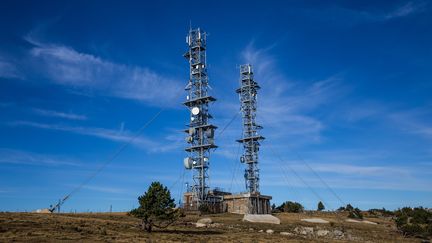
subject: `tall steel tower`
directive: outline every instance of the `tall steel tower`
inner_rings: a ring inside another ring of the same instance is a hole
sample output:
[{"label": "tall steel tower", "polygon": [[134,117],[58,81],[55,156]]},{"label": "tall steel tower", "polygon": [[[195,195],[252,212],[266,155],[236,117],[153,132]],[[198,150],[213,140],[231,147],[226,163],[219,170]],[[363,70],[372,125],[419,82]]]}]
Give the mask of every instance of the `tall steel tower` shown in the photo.
[{"label": "tall steel tower", "polygon": [[263,128],[256,123],[257,96],[257,92],[260,88],[256,81],[254,79],[252,67],[250,64],[245,64],[240,66],[240,88],[236,90],[240,97],[243,126],[242,138],[237,141],[243,144],[244,150],[243,154],[240,158],[241,162],[246,164],[245,175],[244,173],[246,188],[250,193],[259,193],[259,180],[258,157],[258,153],[260,144],[259,141],[264,139],[264,137],[260,136],[258,132]]},{"label": "tall steel tower", "polygon": [[214,132],[217,127],[210,123],[211,115],[209,112],[209,103],[213,102],[217,100],[208,94],[209,89],[206,59],[206,33],[199,29],[190,29],[186,41],[189,49],[183,56],[188,59],[190,66],[190,75],[188,83],[185,89],[188,93],[185,104],[190,111],[190,118],[189,127],[185,132],[189,135],[185,138],[189,145],[185,150],[189,154],[184,160],[184,164],[187,169],[193,169],[193,186],[192,184],[193,199],[197,206],[206,202],[209,188],[207,181],[209,177],[208,170],[210,162],[210,151],[217,147],[214,143]]}]

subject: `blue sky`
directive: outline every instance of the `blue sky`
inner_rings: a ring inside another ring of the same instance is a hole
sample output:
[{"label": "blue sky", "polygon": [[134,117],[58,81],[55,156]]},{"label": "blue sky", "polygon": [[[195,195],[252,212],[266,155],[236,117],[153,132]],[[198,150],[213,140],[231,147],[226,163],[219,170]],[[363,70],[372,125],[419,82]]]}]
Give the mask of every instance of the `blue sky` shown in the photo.
[{"label": "blue sky", "polygon": [[[323,184],[328,184],[343,201],[363,209],[383,207],[392,209],[408,205],[432,207],[432,4],[428,1],[219,1],[196,4],[178,1],[153,1],[148,3],[137,1],[1,1],[0,10],[0,211],[31,210],[47,207],[71,191],[97,170],[121,144],[129,140],[147,120],[163,108],[162,114],[117,158],[64,204],[63,211],[107,211],[111,204],[116,211],[129,210],[137,204],[137,196],[144,192],[151,182],[157,180],[168,186],[177,201],[191,175],[182,165],[185,143],[182,131],[188,121],[189,112],[181,103],[187,94],[182,90],[188,80],[188,63],[182,56],[187,47],[184,40],[190,24],[208,31],[208,63],[212,94],[219,100],[211,106],[215,124],[222,129],[240,108],[235,90],[238,85],[238,64],[249,63],[254,64],[256,77],[260,85],[258,120],[264,126],[260,165],[262,193],[272,195],[275,204],[288,200],[299,201],[308,208],[315,208],[318,201],[323,200],[329,210],[337,208],[343,203]],[[210,185],[238,192],[244,190],[243,168],[238,159],[239,146],[234,140],[240,137],[241,121],[237,118],[216,140],[218,147],[211,158]]]}]

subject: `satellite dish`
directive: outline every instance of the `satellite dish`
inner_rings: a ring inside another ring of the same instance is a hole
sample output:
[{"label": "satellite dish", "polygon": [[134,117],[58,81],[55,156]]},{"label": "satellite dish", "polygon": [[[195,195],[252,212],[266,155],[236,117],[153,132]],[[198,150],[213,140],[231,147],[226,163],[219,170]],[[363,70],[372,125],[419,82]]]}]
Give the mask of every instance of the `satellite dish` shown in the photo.
[{"label": "satellite dish", "polygon": [[191,158],[190,157],[186,157],[185,159],[184,157],[184,165],[186,169],[191,169],[192,167],[192,163],[193,163]]},{"label": "satellite dish", "polygon": [[190,143],[194,140],[193,139],[191,136],[187,136],[185,140],[186,140],[186,142]]},{"label": "satellite dish", "polygon": [[195,128],[189,128],[189,135],[191,135],[192,136],[195,132]]},{"label": "satellite dish", "polygon": [[200,111],[198,107],[193,107],[191,111],[193,115],[198,115]]}]

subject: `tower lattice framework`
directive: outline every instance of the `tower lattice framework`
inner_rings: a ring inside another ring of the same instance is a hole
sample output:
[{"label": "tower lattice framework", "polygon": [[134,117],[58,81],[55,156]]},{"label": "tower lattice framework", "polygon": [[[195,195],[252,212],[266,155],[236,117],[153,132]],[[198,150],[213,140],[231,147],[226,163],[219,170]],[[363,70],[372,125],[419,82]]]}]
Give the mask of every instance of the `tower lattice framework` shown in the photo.
[{"label": "tower lattice framework", "polygon": [[260,145],[260,141],[265,138],[258,134],[262,127],[256,123],[257,99],[257,91],[261,88],[254,79],[252,67],[250,64],[245,64],[240,66],[240,88],[236,90],[239,95],[241,105],[240,110],[241,108],[243,127],[242,138],[237,141],[243,144],[243,154],[240,158],[241,162],[246,164],[245,175],[244,173],[246,188],[246,190],[251,193],[259,193],[259,180],[258,157],[258,153]]},{"label": "tower lattice framework", "polygon": [[188,127],[185,131],[188,134],[186,140],[189,145],[185,150],[188,154],[184,161],[185,168],[193,170],[193,185],[190,187],[193,193],[193,197],[196,202],[197,206],[206,202],[209,188],[208,182],[209,178],[208,170],[210,163],[210,154],[211,150],[217,147],[214,143],[214,132],[217,127],[209,123],[212,117],[209,111],[209,104],[217,100],[209,94],[209,90],[206,57],[206,33],[199,28],[195,29],[190,29],[186,39],[188,46],[188,50],[183,56],[189,61],[190,71],[189,81],[185,89],[188,93],[186,101],[184,104],[190,111],[190,121]]}]

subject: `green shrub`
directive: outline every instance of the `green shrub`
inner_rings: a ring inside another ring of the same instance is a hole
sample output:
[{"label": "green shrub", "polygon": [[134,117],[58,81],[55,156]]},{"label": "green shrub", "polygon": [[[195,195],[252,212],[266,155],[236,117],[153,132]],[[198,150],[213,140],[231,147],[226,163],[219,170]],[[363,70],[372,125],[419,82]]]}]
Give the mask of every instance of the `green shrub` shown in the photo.
[{"label": "green shrub", "polygon": [[394,216],[394,212],[387,210],[384,208],[380,209],[369,209],[368,212],[370,215],[378,216],[389,217]]},{"label": "green shrub", "polygon": [[406,215],[401,215],[397,217],[396,216],[395,222],[397,227],[399,228],[408,223],[408,216]]},{"label": "green shrub", "polygon": [[350,209],[348,217],[350,218],[357,219],[363,219],[363,216],[361,210],[359,208],[355,208],[351,210]]},{"label": "green shrub", "polygon": [[432,225],[430,222],[427,228],[427,235],[432,236]]},{"label": "green shrub", "polygon": [[403,235],[414,236],[419,236],[423,234],[424,232],[423,228],[417,224],[404,224],[404,225],[400,227],[400,230],[405,234]]},{"label": "green shrub", "polygon": [[276,209],[281,211],[284,212],[288,212],[297,213],[302,212],[304,211],[304,207],[299,203],[298,202],[286,201],[288,202],[284,202],[283,204],[276,208]]},{"label": "green shrub", "polygon": [[432,213],[421,207],[415,208],[405,207],[400,209],[395,212],[395,222],[397,227],[404,235],[420,237],[428,237],[432,236]]},{"label": "green shrub", "polygon": [[347,204],[346,207],[341,207],[337,210],[340,211],[349,212],[348,216],[349,218],[358,219],[363,219],[363,215],[360,209],[358,208],[354,208],[351,204]]}]

